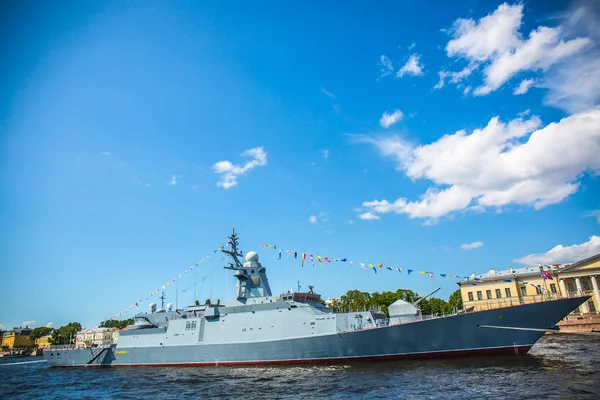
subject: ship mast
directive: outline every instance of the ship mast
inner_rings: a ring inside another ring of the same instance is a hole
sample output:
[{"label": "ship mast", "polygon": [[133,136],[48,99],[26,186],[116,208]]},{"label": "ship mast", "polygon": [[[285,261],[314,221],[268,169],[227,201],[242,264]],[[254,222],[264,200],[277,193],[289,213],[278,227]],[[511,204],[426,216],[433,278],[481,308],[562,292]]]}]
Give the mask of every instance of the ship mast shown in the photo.
[{"label": "ship mast", "polygon": [[232,233],[228,239],[228,244],[231,250],[227,250],[223,248],[220,250],[224,253],[228,255],[233,259],[233,263],[229,263],[229,267],[224,267],[230,269],[236,269],[243,268],[243,264],[239,261],[238,257],[242,257],[242,253],[238,249],[238,244],[239,239],[236,233],[235,234],[235,229],[232,229]]},{"label": "ship mast", "polygon": [[246,254],[245,263],[242,263],[238,257],[242,257],[242,253],[238,248],[238,237],[233,229],[231,234],[228,239],[227,248],[221,248],[221,251],[231,257],[232,261],[228,265],[223,268],[235,271],[234,275],[238,280],[236,286],[238,300],[243,301],[252,298],[267,297],[272,295],[266,274],[266,269],[260,264],[258,255],[254,252],[250,252]]}]

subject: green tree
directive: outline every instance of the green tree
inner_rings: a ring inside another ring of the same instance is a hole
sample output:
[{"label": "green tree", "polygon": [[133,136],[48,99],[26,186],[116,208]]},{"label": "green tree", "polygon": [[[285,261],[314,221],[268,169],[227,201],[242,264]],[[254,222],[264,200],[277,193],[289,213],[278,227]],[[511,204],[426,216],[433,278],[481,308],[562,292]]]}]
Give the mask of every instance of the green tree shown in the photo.
[{"label": "green tree", "polygon": [[110,320],[102,321],[99,326],[99,327],[110,328],[117,328],[122,329],[128,326],[128,325],[132,325],[134,322],[133,318],[129,318],[131,319],[123,320]]},{"label": "green tree", "polygon": [[53,328],[45,327],[36,327],[38,328],[34,328],[29,336],[29,339],[33,341],[43,336],[45,336],[51,334],[54,330]]},{"label": "green tree", "polygon": [[458,289],[456,291],[451,294],[448,301],[450,308],[454,311],[458,311],[463,309],[463,304],[461,291],[462,290]]},{"label": "green tree", "polygon": [[74,342],[77,332],[82,330],[80,323],[76,322],[71,322],[57,329],[52,332],[50,340],[51,344],[58,345],[70,344]]},{"label": "green tree", "polygon": [[[335,312],[344,312],[379,309],[389,316],[389,312],[388,307],[397,300],[401,299],[410,303],[414,303],[421,298],[418,293],[405,289],[398,289],[394,292],[389,291],[368,293],[355,289],[349,291],[344,295],[340,296],[340,299],[333,302],[329,307]],[[459,289],[450,296],[448,301],[433,297],[422,300],[418,305],[423,314],[431,314],[448,315],[463,308],[461,294]]]}]

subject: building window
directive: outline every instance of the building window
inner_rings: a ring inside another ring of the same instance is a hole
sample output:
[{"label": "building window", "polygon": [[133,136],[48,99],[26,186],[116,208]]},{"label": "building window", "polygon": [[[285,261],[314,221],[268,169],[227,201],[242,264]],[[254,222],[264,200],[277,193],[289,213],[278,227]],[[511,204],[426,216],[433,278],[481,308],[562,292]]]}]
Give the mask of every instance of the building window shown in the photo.
[{"label": "building window", "polygon": [[588,303],[590,312],[595,313],[596,311],[596,309],[593,301],[591,299]]},{"label": "building window", "polygon": [[512,298],[511,293],[511,289],[509,288],[505,288],[505,291],[506,297],[510,298],[511,296]]},{"label": "building window", "polygon": [[585,279],[582,279],[581,282],[582,282],[583,290],[587,291],[590,290],[589,280]]},{"label": "building window", "polygon": [[486,290],[486,298],[488,299],[492,299],[492,294],[491,290]]},{"label": "building window", "polygon": [[555,294],[557,293],[557,289],[555,284],[550,284],[550,289],[551,293]]},{"label": "building window", "polygon": [[483,300],[482,291],[477,291],[477,296],[478,300]]},{"label": "building window", "polygon": [[522,286],[520,287],[521,293],[522,296],[527,296],[527,288],[526,286]]},{"label": "building window", "polygon": [[539,286],[535,286],[536,290],[536,294],[539,295],[543,294],[542,293],[542,288]]},{"label": "building window", "polygon": [[501,289],[497,289],[495,290],[496,298],[502,298],[502,294]]},{"label": "building window", "polygon": [[474,301],[473,292],[468,292],[468,297],[469,301]]},{"label": "building window", "polygon": [[568,290],[570,292],[575,292],[575,288],[573,282],[567,282]]}]

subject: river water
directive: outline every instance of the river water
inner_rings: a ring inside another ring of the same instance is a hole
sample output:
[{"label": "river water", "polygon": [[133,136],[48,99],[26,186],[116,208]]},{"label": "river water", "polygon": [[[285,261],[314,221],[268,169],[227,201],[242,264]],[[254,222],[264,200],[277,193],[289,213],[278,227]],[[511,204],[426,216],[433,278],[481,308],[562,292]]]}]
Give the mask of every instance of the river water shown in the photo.
[{"label": "river water", "polygon": [[547,335],[538,342],[526,356],[517,356],[428,360],[404,360],[388,362],[316,366],[168,368],[144,367],[71,369],[49,368],[45,362],[28,362],[44,360],[38,357],[0,360],[0,398],[99,399],[176,399],[221,397],[234,399],[311,398],[345,399],[350,398],[387,398],[532,399],[549,398],[572,399],[600,399],[600,337],[557,335]]}]

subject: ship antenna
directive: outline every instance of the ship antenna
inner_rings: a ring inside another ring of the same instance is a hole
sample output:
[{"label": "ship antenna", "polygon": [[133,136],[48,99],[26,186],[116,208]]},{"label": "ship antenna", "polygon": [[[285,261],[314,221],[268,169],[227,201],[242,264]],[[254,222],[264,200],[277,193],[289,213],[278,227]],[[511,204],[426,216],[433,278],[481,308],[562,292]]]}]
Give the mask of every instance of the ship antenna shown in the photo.
[{"label": "ship antenna", "polygon": [[164,300],[166,299],[165,294],[165,293],[164,290],[159,298],[161,299],[161,308],[164,309]]},{"label": "ship antenna", "polygon": [[237,268],[242,268],[243,266],[241,262],[239,261],[238,257],[242,257],[242,253],[238,249],[238,244],[239,239],[233,228],[232,232],[228,239],[228,243],[227,243],[231,250],[227,250],[223,248],[220,250],[231,257],[234,263],[229,263],[229,265],[232,269]]}]

